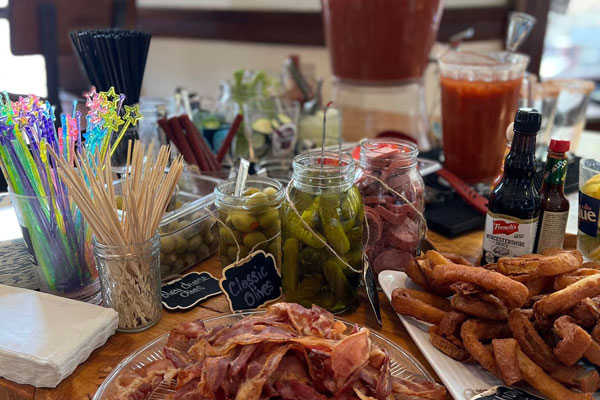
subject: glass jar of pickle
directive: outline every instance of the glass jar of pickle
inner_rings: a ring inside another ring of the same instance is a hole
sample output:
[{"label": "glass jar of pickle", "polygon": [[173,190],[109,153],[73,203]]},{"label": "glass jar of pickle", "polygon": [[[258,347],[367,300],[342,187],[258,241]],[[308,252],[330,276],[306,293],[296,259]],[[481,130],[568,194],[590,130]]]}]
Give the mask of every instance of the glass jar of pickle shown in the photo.
[{"label": "glass jar of pickle", "polygon": [[341,312],[352,306],[357,301],[362,263],[363,246],[362,241],[364,214],[360,193],[354,184],[355,162],[349,154],[343,152],[340,158],[337,152],[324,152],[322,164],[321,150],[304,152],[294,158],[293,165],[293,175],[287,189],[289,196],[283,207],[282,231],[283,249],[282,278],[286,301],[297,302],[306,307],[316,304],[334,313]]},{"label": "glass jar of pickle", "polygon": [[246,182],[246,186],[241,196],[234,196],[236,180],[231,178],[219,184],[215,189],[215,203],[219,219],[222,223],[219,228],[220,240],[220,254],[221,264],[223,268],[244,258],[256,250],[262,250],[273,255],[278,269],[280,269],[281,261],[281,207],[284,196],[284,189],[281,183],[273,179],[260,177],[249,177]]},{"label": "glass jar of pickle", "polygon": [[418,149],[416,144],[407,141],[391,139],[369,139],[362,143],[360,155],[360,171],[357,185],[363,197],[365,213],[369,229],[366,253],[376,275],[384,269],[403,270],[406,263],[419,254],[421,239],[425,232],[425,224],[423,216],[424,206],[424,182],[417,168]]}]

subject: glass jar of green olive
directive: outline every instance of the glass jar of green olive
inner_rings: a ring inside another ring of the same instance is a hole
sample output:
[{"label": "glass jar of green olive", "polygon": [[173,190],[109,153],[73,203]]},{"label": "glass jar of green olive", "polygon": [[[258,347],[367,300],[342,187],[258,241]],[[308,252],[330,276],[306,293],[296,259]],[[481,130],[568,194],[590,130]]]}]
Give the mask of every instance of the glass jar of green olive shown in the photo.
[{"label": "glass jar of green olive", "polygon": [[282,276],[283,286],[287,301],[299,303],[307,307],[316,304],[334,313],[341,312],[349,308],[356,302],[358,295],[357,290],[362,269],[363,235],[364,210],[361,196],[354,182],[356,170],[354,161],[349,154],[343,152],[340,158],[337,152],[325,152],[321,163],[321,150],[302,153],[294,158],[292,180],[288,187],[290,202],[285,202],[283,208],[282,230],[283,250]]},{"label": "glass jar of green olive", "polygon": [[220,260],[223,268],[247,256],[254,250],[262,250],[273,255],[275,259],[277,268],[280,269],[281,261],[281,207],[285,192],[281,183],[273,179],[260,177],[248,177],[242,196],[234,196],[235,179],[229,179],[219,184],[214,191],[216,196],[215,201],[219,220],[223,222],[227,227],[220,225]]}]

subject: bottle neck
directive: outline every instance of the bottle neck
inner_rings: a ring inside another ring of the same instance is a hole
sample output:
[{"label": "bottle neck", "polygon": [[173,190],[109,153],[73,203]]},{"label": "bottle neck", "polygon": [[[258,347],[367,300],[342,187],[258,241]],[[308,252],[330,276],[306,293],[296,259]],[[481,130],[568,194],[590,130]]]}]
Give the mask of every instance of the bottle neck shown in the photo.
[{"label": "bottle neck", "polygon": [[507,155],[505,163],[505,177],[509,178],[532,179],[535,172],[535,153],[536,135],[526,134],[515,131],[509,154]]}]

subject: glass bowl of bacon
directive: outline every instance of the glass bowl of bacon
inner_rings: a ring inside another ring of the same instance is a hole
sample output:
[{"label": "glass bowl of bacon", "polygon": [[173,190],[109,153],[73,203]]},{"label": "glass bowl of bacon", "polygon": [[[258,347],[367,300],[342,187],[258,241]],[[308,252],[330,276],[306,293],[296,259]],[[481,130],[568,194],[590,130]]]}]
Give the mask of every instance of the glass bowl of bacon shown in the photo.
[{"label": "glass bowl of bacon", "polygon": [[364,328],[334,318],[332,314],[317,306],[307,309],[295,303],[276,303],[264,311],[239,313],[183,323],[164,335],[157,338],[122,361],[111,373],[97,391],[94,400],[114,400],[127,399],[144,400],[205,398],[210,399],[320,399],[338,398],[358,400],[400,398],[440,400],[446,398],[446,389],[435,382],[426,369],[402,349],[379,335]]}]

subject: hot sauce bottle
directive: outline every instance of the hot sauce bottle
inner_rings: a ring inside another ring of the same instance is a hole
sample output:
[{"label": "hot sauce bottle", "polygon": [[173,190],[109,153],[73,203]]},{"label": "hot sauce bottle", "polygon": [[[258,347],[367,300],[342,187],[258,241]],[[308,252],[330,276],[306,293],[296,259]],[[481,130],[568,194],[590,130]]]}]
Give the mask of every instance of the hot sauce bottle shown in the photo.
[{"label": "hot sauce bottle", "polygon": [[514,134],[510,150],[504,162],[504,172],[501,180],[490,194],[488,201],[488,212],[486,218],[481,265],[496,262],[500,257],[513,256],[519,256],[533,252],[537,229],[539,215],[540,197],[534,185],[534,177],[536,168],[535,159],[535,149],[536,137],[541,125],[541,115],[537,110],[529,108],[522,108],[517,111],[514,123]]},{"label": "hot sauce bottle", "polygon": [[558,140],[552,139],[549,146],[547,161],[545,166],[544,179],[540,192],[541,203],[540,204],[540,212],[536,242],[534,252],[540,253],[547,248],[562,248],[566,228],[569,209],[569,203],[564,193],[564,186],[568,163],[566,153],[569,149],[571,143],[567,140]]}]

